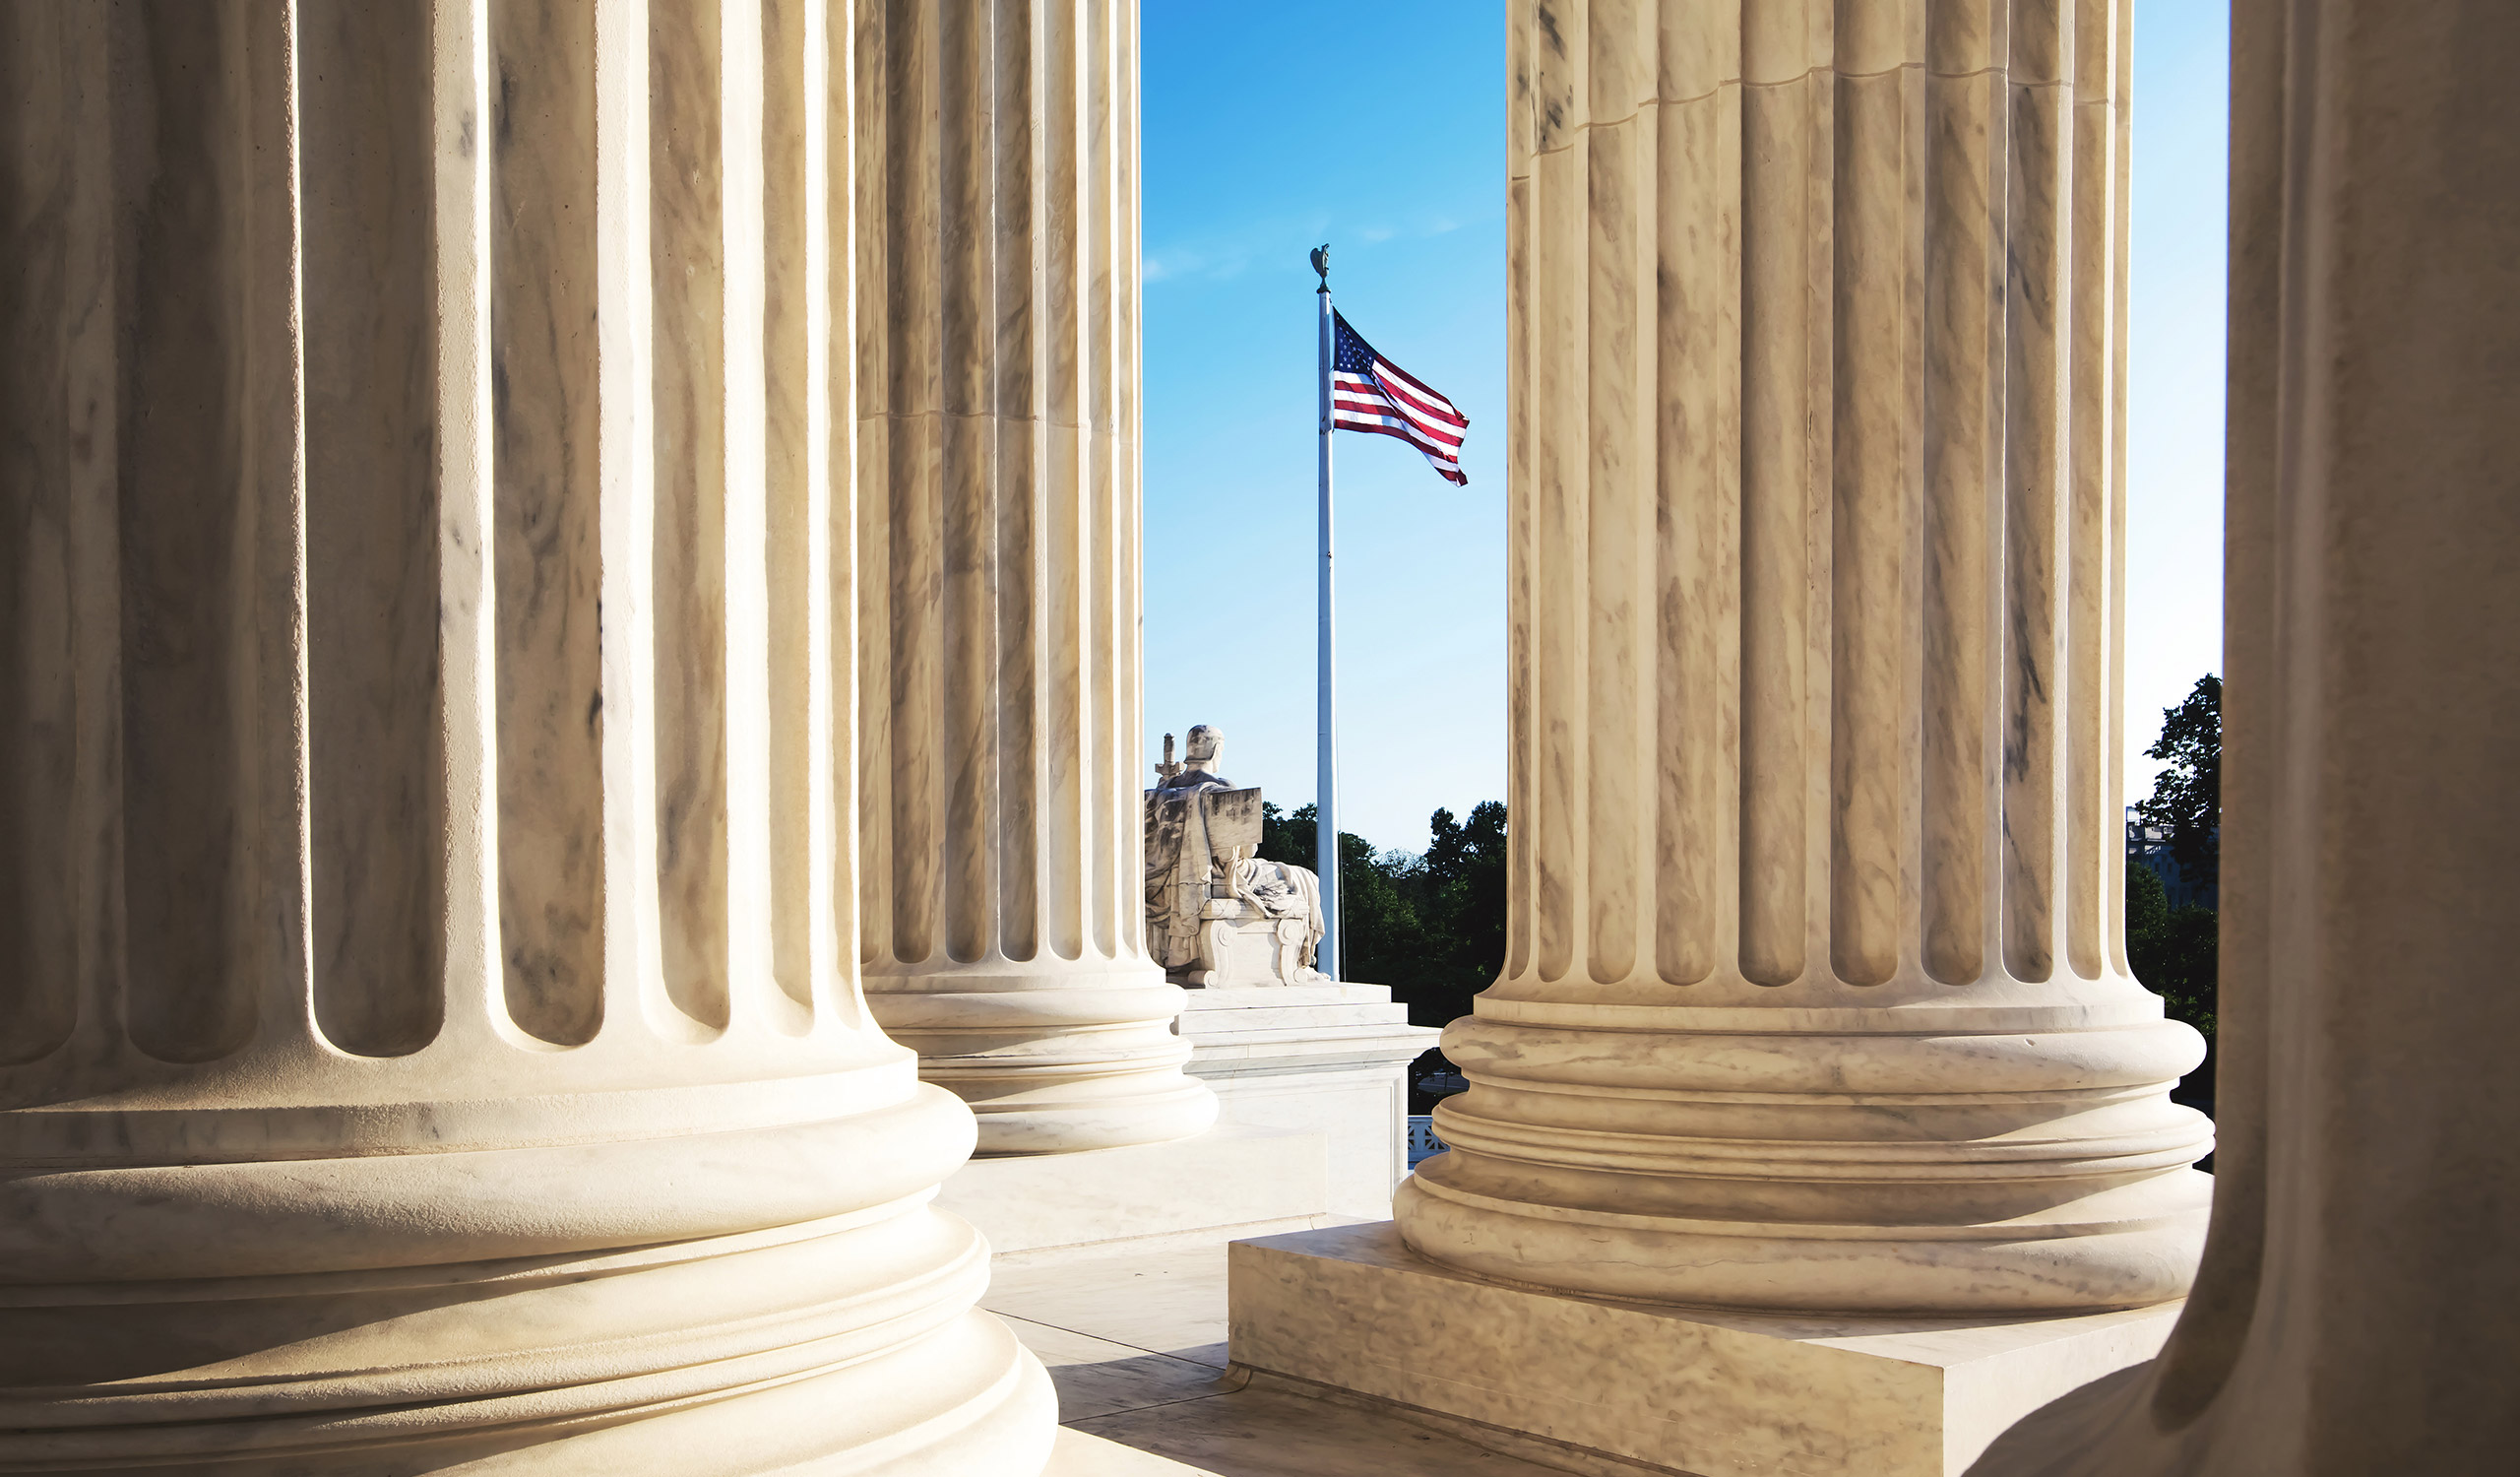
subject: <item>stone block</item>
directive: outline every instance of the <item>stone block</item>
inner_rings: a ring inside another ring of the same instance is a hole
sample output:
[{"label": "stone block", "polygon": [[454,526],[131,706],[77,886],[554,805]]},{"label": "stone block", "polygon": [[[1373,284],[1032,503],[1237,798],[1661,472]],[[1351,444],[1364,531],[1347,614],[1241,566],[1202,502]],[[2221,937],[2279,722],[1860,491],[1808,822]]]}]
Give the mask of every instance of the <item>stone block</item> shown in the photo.
[{"label": "stone block", "polygon": [[1650,1306],[1506,1286],[1448,1269],[1411,1252],[1389,1221],[1236,1242],[1229,1250],[1230,1360],[1260,1377],[1308,1381],[1452,1422],[1490,1428],[1692,1477],[1957,1477],[2006,1426],[2070,1390],[2154,1357],[2183,1305],[2056,1317],[1936,1318],[1785,1316]]}]

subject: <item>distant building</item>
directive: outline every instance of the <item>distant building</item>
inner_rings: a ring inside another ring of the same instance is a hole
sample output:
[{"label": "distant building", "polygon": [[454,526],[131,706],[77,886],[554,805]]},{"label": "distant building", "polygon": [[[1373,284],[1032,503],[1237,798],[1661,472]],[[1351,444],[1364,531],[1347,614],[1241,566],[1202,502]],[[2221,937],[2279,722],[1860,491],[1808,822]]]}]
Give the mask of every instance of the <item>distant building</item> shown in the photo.
[{"label": "distant building", "polygon": [[2172,852],[2166,828],[2144,822],[2133,805],[2125,806],[2126,852],[2128,860],[2152,870],[2163,882],[2171,910],[2193,906],[2218,909],[2218,886],[2211,882],[2198,883],[2186,877]]}]

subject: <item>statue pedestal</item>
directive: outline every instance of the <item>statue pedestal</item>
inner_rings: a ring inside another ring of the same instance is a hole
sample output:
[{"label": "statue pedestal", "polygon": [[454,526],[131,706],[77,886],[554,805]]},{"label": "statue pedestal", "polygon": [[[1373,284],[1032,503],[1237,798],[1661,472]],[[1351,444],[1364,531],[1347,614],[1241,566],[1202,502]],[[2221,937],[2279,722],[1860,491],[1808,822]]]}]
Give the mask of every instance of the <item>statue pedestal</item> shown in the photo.
[{"label": "statue pedestal", "polygon": [[1392,1002],[1388,987],[1325,982],[1315,985],[1191,990],[1177,1030],[1193,1049],[1186,1072],[1207,1082],[1220,1100],[1222,1123],[1319,1134],[1326,1143],[1329,1210],[1342,1215],[1379,1220],[1389,1217],[1392,1191],[1406,1171],[1407,1069],[1411,1060],[1437,1043],[1438,1029],[1408,1025],[1406,1006]]},{"label": "statue pedestal", "polygon": [[1303,953],[1310,940],[1307,919],[1271,917],[1237,899],[1211,897],[1202,909],[1196,937],[1197,961],[1190,967],[1167,975],[1171,982],[1192,989],[1232,991],[1333,983],[1303,962]]}]

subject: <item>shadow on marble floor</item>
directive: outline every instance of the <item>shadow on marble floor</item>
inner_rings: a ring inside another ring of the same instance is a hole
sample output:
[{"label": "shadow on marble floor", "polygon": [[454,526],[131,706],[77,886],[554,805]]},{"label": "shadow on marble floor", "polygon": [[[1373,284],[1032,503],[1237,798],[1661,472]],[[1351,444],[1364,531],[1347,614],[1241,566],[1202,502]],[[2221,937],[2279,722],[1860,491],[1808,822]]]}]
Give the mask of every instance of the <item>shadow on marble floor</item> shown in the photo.
[{"label": "shadow on marble floor", "polygon": [[[1218,1477],[1563,1477],[1564,1470],[1490,1450],[1389,1415],[1270,1388],[1245,1388],[1228,1373],[1225,1243],[1143,1252],[1087,1253],[1045,1260],[1027,1257],[1000,1262],[985,1302],[1047,1366],[1059,1392],[1062,1421],[1068,1429],[1178,1463],[1170,1472]],[[1105,1457],[1104,1467],[1120,1477],[1119,1464]]]}]

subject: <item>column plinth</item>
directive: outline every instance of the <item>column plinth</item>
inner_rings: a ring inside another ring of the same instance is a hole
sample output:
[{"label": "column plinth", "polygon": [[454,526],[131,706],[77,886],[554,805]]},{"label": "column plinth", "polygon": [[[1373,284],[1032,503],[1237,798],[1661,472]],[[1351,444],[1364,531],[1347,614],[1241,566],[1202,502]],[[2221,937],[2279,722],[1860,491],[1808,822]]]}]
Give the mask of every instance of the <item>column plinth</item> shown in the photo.
[{"label": "column plinth", "polygon": [[870,669],[890,675],[864,685],[864,969],[871,1007],[893,1037],[919,1052],[922,1075],[974,1107],[983,1155],[1108,1148],[1190,1136],[1216,1121],[1214,1093],[1181,1070],[1191,1051],[1171,1030],[1185,999],[1144,948],[1140,768],[1139,241],[1136,9],[1114,0],[1062,0],[1041,8],[889,0],[867,66],[883,82],[863,115],[859,147],[870,155],[859,290],[872,308],[860,341],[860,468],[881,494],[860,505],[862,638]]},{"label": "column plinth", "polygon": [[1048,1459],[1056,1402],[1043,1371],[977,1302],[988,1247],[932,1198],[974,1147],[973,1117],[867,1014],[856,975],[853,371],[856,36],[845,14],[784,0],[449,4],[51,7],[0,15],[0,207],[25,254],[0,314],[29,349],[0,379],[0,1469],[100,1471],[1031,1473]]},{"label": "column plinth", "polygon": [[2180,1296],[2197,1264],[2208,1198],[2208,1122],[2166,1096],[2202,1045],[2127,973],[2121,938],[2120,658],[2126,45],[2121,5],[2024,0],[1995,9],[1777,3],[1721,12],[1580,4],[1515,25],[1510,197],[1513,439],[1511,944],[1502,977],[1444,1037],[1471,1089],[1435,1114],[1448,1154],[1423,1163],[1394,1211],[1410,1246],[1442,1263],[1504,1281],[1673,1304],[1843,1312],[2058,1313],[2132,1307]]}]

